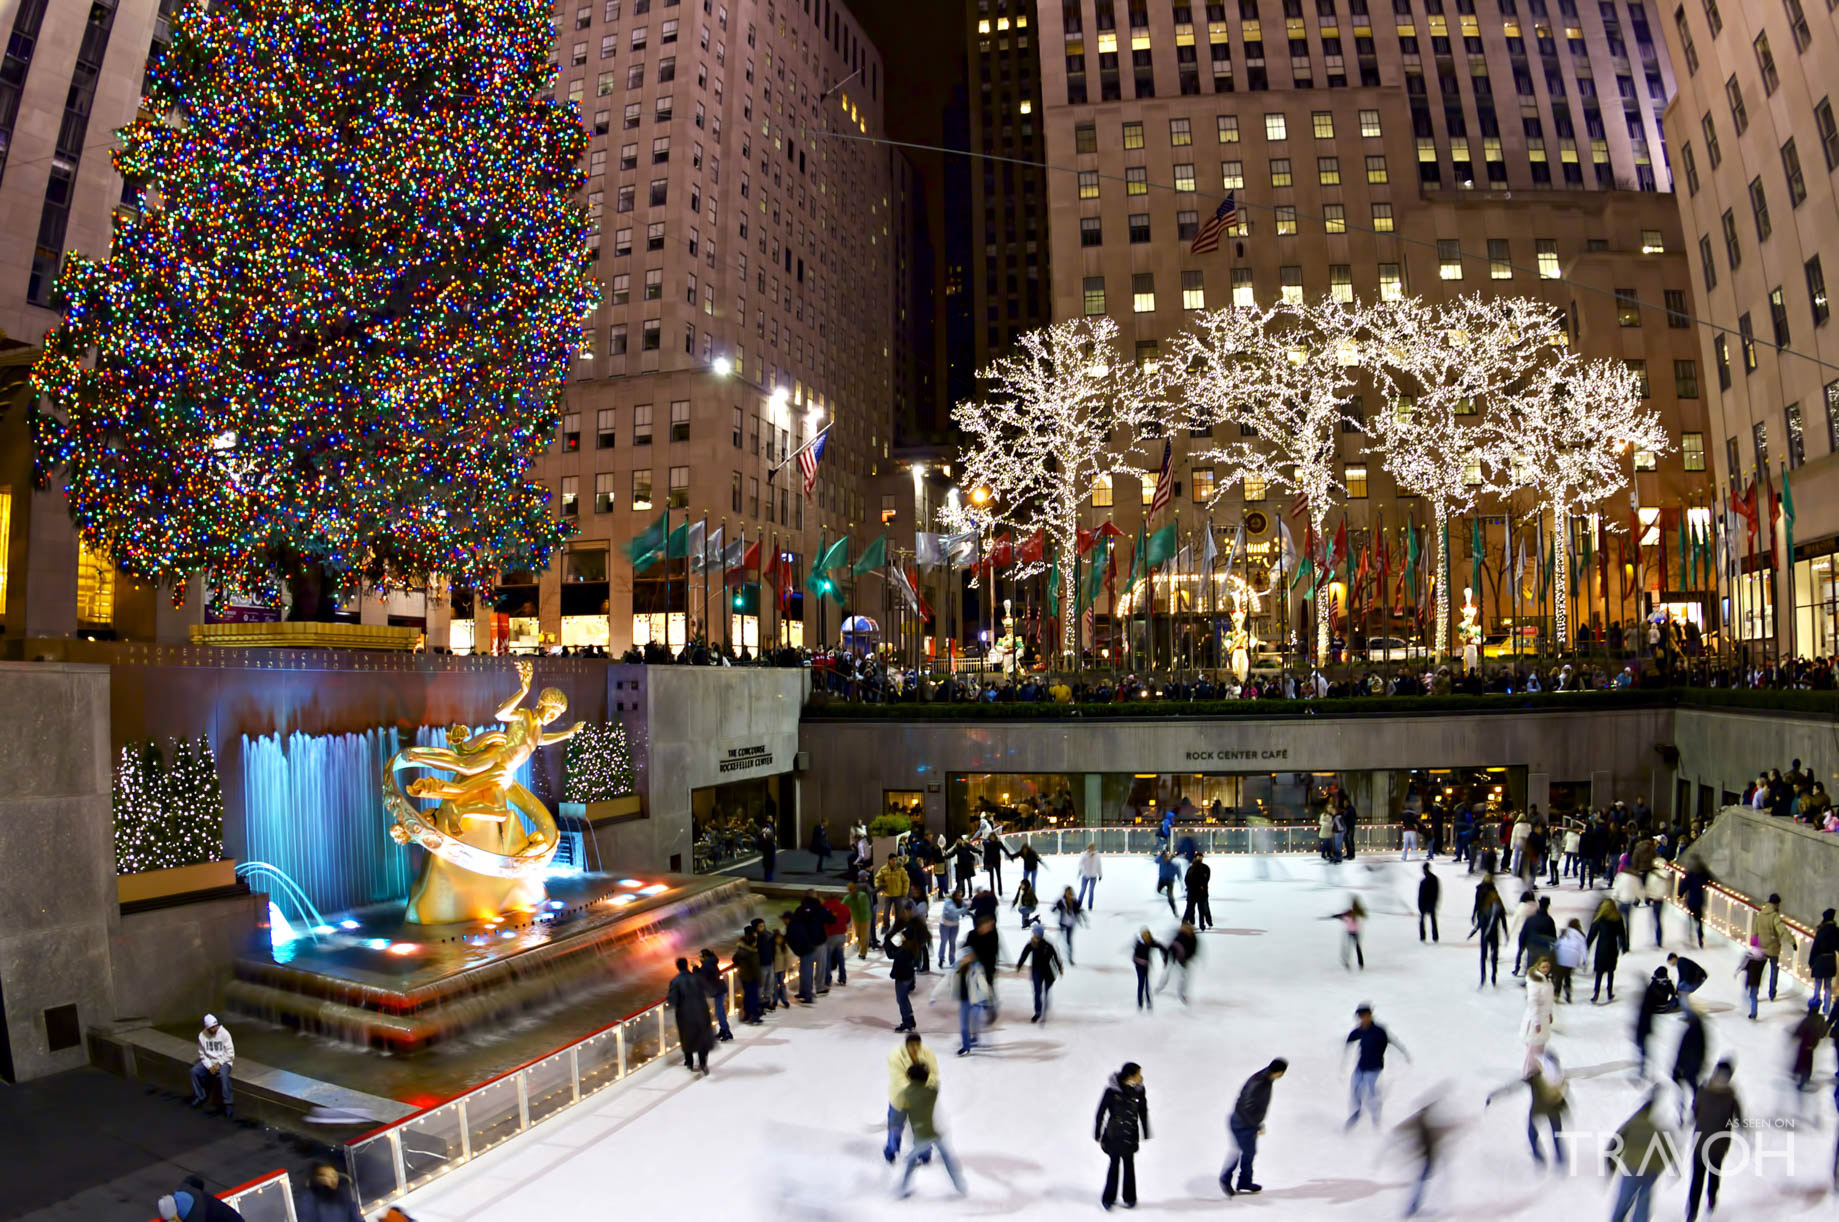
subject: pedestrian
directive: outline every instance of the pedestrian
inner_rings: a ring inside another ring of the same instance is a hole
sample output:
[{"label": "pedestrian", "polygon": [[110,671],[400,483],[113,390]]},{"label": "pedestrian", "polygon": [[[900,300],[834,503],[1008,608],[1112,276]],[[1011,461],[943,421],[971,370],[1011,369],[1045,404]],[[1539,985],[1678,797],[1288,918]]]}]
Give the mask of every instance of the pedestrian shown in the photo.
[{"label": "pedestrian", "polygon": [[1492,982],[1498,987],[1498,968],[1500,941],[1506,925],[1505,912],[1496,887],[1490,878],[1486,877],[1477,886],[1469,937],[1478,937],[1480,975],[1479,988]]},{"label": "pedestrian", "polygon": [[958,1004],[961,1042],[956,1055],[966,1056],[976,1044],[980,1018],[992,995],[977,950],[968,944],[951,971],[943,975],[932,991],[931,997],[936,1000],[943,992]]},{"label": "pedestrian", "polygon": [[1058,954],[1046,938],[1043,927],[1037,924],[1033,929],[1030,939],[1025,943],[1016,963],[1016,971],[1020,972],[1024,964],[1032,960],[1031,975],[1033,1002],[1033,1015],[1031,1022],[1039,1023],[1045,1021],[1051,989],[1062,970]]},{"label": "pedestrian", "polygon": [[1594,946],[1594,982],[1591,1003],[1597,1005],[1607,983],[1607,1001],[1613,1002],[1615,973],[1620,954],[1628,949],[1627,925],[1621,918],[1619,907],[1607,898],[1600,903],[1589,928],[1586,943]]},{"label": "pedestrian", "polygon": [[1817,1003],[1810,1001],[1806,1012],[1792,1030],[1793,1049],[1791,1072],[1797,1091],[1804,1092],[1810,1088],[1817,1048],[1828,1032],[1828,1026],[1820,1011]]},{"label": "pedestrian", "polygon": [[895,1029],[898,1032],[913,1032],[917,1025],[911,1005],[911,996],[915,986],[916,965],[914,961],[914,948],[902,931],[890,935],[883,945],[890,965],[890,977],[893,982],[896,1002],[900,1020]]},{"label": "pedestrian", "polygon": [[194,1175],[187,1178],[182,1188],[159,1198],[156,1204],[157,1217],[164,1222],[179,1220],[183,1222],[243,1222],[243,1215],[204,1189],[202,1180]]},{"label": "pedestrian", "polygon": [[1526,1052],[1523,1072],[1530,1073],[1536,1070],[1549,1042],[1554,1018],[1554,991],[1549,972],[1550,959],[1542,957],[1529,966],[1526,975],[1526,998],[1520,1033]]},{"label": "pedestrian", "polygon": [[1253,1180],[1253,1164],[1257,1151],[1257,1139],[1264,1131],[1265,1120],[1271,1100],[1273,1083],[1286,1074],[1288,1062],[1280,1056],[1249,1077],[1243,1085],[1228,1119],[1228,1127],[1236,1147],[1228,1156],[1219,1178],[1220,1186],[1227,1196],[1243,1193],[1257,1194],[1263,1188]]},{"label": "pedestrian", "polygon": [[1150,1138],[1150,1130],[1146,1097],[1139,1064],[1127,1061],[1109,1080],[1095,1117],[1094,1136],[1109,1159],[1101,1204],[1108,1211],[1118,1201],[1120,1164],[1122,1169],[1122,1200],[1127,1208],[1134,1208],[1137,1201],[1134,1159],[1141,1142]]},{"label": "pedestrian", "polygon": [[[1680,956],[1675,953],[1669,953],[1666,960],[1675,970],[1677,979],[1676,993],[1682,1000],[1703,985],[1708,977],[1706,970],[1694,960]],[[1756,944],[1758,940],[1752,936],[1752,943]]]},{"label": "pedestrian", "polygon": [[1038,899],[1032,882],[1025,877],[1019,881],[1017,893],[1012,901],[1012,909],[1021,912],[1021,927],[1025,930],[1033,923],[1038,904]]},{"label": "pedestrian", "polygon": [[1165,849],[1157,857],[1158,871],[1157,892],[1165,897],[1172,917],[1178,916],[1173,891],[1178,875],[1178,868],[1172,855]]},{"label": "pedestrian", "polygon": [[1357,1056],[1350,1092],[1351,1112],[1344,1128],[1352,1129],[1364,1111],[1369,1112],[1377,1129],[1380,1118],[1379,1074],[1384,1070],[1385,1055],[1389,1047],[1394,1047],[1410,1061],[1409,1053],[1402,1044],[1392,1039],[1386,1029],[1374,1021],[1372,1006],[1363,1002],[1355,1011],[1357,1025],[1349,1034],[1345,1042],[1348,1047],[1357,1046]]},{"label": "pedestrian", "polygon": [[935,1073],[930,1075],[924,1066],[914,1065],[907,1070],[907,1084],[901,1095],[901,1108],[913,1133],[913,1146],[907,1155],[897,1193],[903,1199],[910,1194],[910,1183],[915,1167],[928,1159],[935,1149],[959,1196],[965,1195],[967,1191],[958,1163],[937,1128],[935,1109],[938,1091]]},{"label": "pedestrian", "polygon": [[826,823],[820,821],[813,829],[811,839],[811,850],[816,858],[815,872],[820,874],[824,872],[828,857],[832,851]]},{"label": "pedestrian", "polygon": [[366,1222],[353,1195],[345,1186],[339,1169],[331,1163],[319,1162],[310,1169],[307,1181],[296,1192],[294,1198],[294,1222]]},{"label": "pedestrian", "polygon": [[773,953],[774,1005],[789,1009],[792,1003],[788,991],[788,982],[797,964],[797,959],[791,950],[788,935],[793,913],[783,911],[780,915],[780,928],[775,932],[772,945]]},{"label": "pedestrian", "polygon": [[1586,938],[1580,923],[1576,918],[1571,918],[1555,943],[1554,991],[1567,1004],[1572,1001],[1572,990],[1574,974],[1582,964],[1586,953]]},{"label": "pedestrian", "polygon": [[1696,1094],[1692,1103],[1693,1126],[1692,1167],[1688,1199],[1687,1222],[1696,1222],[1702,1189],[1708,1211],[1715,1212],[1723,1162],[1734,1140],[1733,1132],[1743,1124],[1741,1105],[1732,1083],[1734,1067],[1729,1058],[1720,1061],[1705,1084]]},{"label": "pedestrian", "polygon": [[1102,878],[1102,864],[1095,842],[1090,842],[1078,860],[1078,902],[1087,909],[1092,907],[1095,900],[1096,882]]},{"label": "pedestrian", "polygon": [[1660,949],[1663,945],[1663,914],[1669,894],[1669,884],[1665,875],[1660,869],[1650,869],[1645,873],[1643,892],[1646,904],[1651,908],[1654,922],[1655,938],[1655,948]]},{"label": "pedestrian", "polygon": [[773,832],[769,824],[761,823],[756,834],[756,845],[761,856],[763,881],[770,883],[775,880],[777,847]]},{"label": "pedestrian", "polygon": [[690,972],[687,959],[676,959],[678,973],[669,986],[666,1001],[674,1016],[686,1068],[706,1077],[708,1073],[707,1058],[714,1041],[707,991],[701,980]]},{"label": "pedestrian", "polygon": [[1810,945],[1810,973],[1813,985],[1813,1000],[1821,1003],[1829,1014],[1839,1013],[1839,1006],[1834,1003],[1834,978],[1839,969],[1839,925],[1835,924],[1835,909],[1829,907],[1823,911],[1821,923],[1816,927]]},{"label": "pedestrian", "polygon": [[992,829],[983,836],[982,864],[990,876],[990,884],[993,891],[999,895],[1003,889],[1001,867],[1005,852],[1000,835]]},{"label": "pedestrian", "polygon": [[721,1042],[732,1041],[733,1037],[728,1018],[728,986],[722,975],[718,957],[710,948],[701,948],[694,972],[702,982],[711,1003],[718,1026],[717,1040]]},{"label": "pedestrian", "polygon": [[1347,908],[1332,917],[1341,922],[1343,934],[1340,956],[1340,962],[1344,969],[1349,969],[1350,948],[1362,971],[1365,967],[1361,936],[1367,912],[1358,896],[1350,896]]},{"label": "pedestrian", "polygon": [[[1704,914],[1708,886],[1712,878],[1701,860],[1695,854],[1684,870],[1681,880],[1681,895],[1689,920],[1689,936],[1696,938],[1697,946],[1702,950],[1704,946]],[[1767,920],[1766,915],[1759,914],[1759,923]]]},{"label": "pedestrian", "polygon": [[1676,994],[1664,968],[1657,967],[1644,990],[1637,1012],[1634,1036],[1638,1060],[1638,1074],[1645,1077],[1648,1058],[1648,1043],[1653,1031],[1655,1018],[1660,1014],[1672,1012],[1678,1008]]},{"label": "pedestrian", "polygon": [[1422,874],[1418,887],[1418,926],[1420,942],[1425,941],[1425,921],[1429,921],[1430,941],[1437,942],[1439,938],[1437,919],[1437,911],[1440,895],[1440,881],[1432,871],[1430,859],[1422,864]]},{"label": "pedestrian", "polygon": [[1682,1124],[1691,1099],[1698,1093],[1707,1047],[1706,1032],[1702,1016],[1693,1002],[1682,999],[1681,1010],[1684,1026],[1677,1046],[1670,1078],[1675,1088],[1679,1114]]},{"label": "pedestrian", "polygon": [[234,1120],[233,1070],[235,1059],[235,1047],[231,1035],[214,1014],[207,1013],[203,1017],[197,1044],[198,1058],[191,1067],[190,1076],[193,1093],[191,1105],[194,1109],[202,1107],[207,1099],[207,1084],[214,1078],[219,1085],[224,1117]]},{"label": "pedestrian", "polygon": [[1742,959],[1735,975],[1743,981],[1743,994],[1748,1006],[1748,1016],[1752,1021],[1758,1018],[1758,1002],[1768,958],[1759,935],[1752,935],[1749,946],[1745,948]]},{"label": "pedestrian", "polygon": [[1165,974],[1157,989],[1157,993],[1166,987],[1171,975],[1176,976],[1178,997],[1184,1005],[1188,1003],[1188,988],[1190,971],[1198,953],[1198,936],[1193,924],[1184,921],[1170,940],[1165,957]]},{"label": "pedestrian", "polygon": [[1533,891],[1523,890],[1518,903],[1510,918],[1509,933],[1516,942],[1516,955],[1511,974],[1516,977],[1521,975],[1526,961],[1526,922],[1539,910]]},{"label": "pedestrian", "polygon": [[950,896],[946,898],[941,907],[938,938],[939,946],[937,965],[943,969],[955,960],[959,927],[967,911],[963,901],[962,890],[954,889]]},{"label": "pedestrian", "polygon": [[1186,903],[1182,919],[1184,925],[1198,920],[1197,928],[1204,930],[1213,927],[1209,899],[1211,868],[1205,861],[1203,852],[1195,851],[1185,876]]},{"label": "pedestrian", "polygon": [[1556,1055],[1548,1051],[1543,1054],[1536,1065],[1528,1067],[1520,1082],[1499,1088],[1488,1095],[1485,1106],[1490,1104],[1499,1096],[1522,1084],[1528,1088],[1530,1097],[1527,1130],[1528,1138],[1534,1161],[1543,1167],[1545,1160],[1538,1131],[1540,1122],[1544,1121],[1550,1132],[1556,1163],[1562,1169],[1566,1164],[1565,1143],[1562,1136],[1563,1119],[1569,1107],[1566,1079]]},{"label": "pedestrian", "polygon": [[1132,960],[1137,980],[1136,1002],[1139,1009],[1152,1008],[1149,975],[1152,956],[1158,952],[1162,955],[1165,966],[1168,960],[1168,949],[1154,938],[1150,929],[1146,926],[1140,930],[1138,939],[1132,944]]},{"label": "pedestrian", "polygon": [[874,940],[871,925],[873,917],[873,902],[870,896],[861,890],[857,882],[853,879],[848,882],[842,902],[849,913],[859,961],[865,959],[867,951]]},{"label": "pedestrian", "polygon": [[1075,895],[1072,887],[1067,886],[1062,895],[1055,903],[1053,910],[1066,947],[1066,958],[1068,966],[1075,965],[1074,950],[1074,932],[1077,925],[1086,922],[1087,918],[1079,900]]},{"label": "pedestrian", "polygon": [[1675,1169],[1673,1147],[1655,1112],[1655,1096],[1651,1093],[1619,1130],[1607,1156],[1607,1170],[1620,1172],[1621,1178],[1611,1215],[1611,1222],[1647,1222],[1653,1188],[1661,1173]]},{"label": "pedestrian", "polygon": [[875,874],[874,883],[880,901],[877,917],[878,935],[884,936],[900,916],[901,904],[910,890],[911,882],[903,859],[896,854],[891,856]]},{"label": "pedestrian", "polygon": [[884,1145],[884,1160],[891,1164],[900,1151],[904,1130],[908,1120],[903,1097],[909,1083],[909,1070],[919,1068],[927,1081],[936,1085],[939,1077],[936,1056],[924,1045],[922,1035],[912,1030],[889,1054],[889,1086],[886,1141]]},{"label": "pedestrian", "polygon": [[824,935],[822,980],[818,991],[820,995],[829,992],[833,977],[839,986],[847,985],[847,972],[845,948],[852,921],[851,913],[842,900],[833,893],[821,899],[821,906],[824,913],[822,929]]},{"label": "pedestrian", "polygon": [[762,1021],[762,998],[761,993],[762,971],[756,934],[752,927],[744,928],[731,960],[742,990],[742,1022],[746,1025],[760,1025]]},{"label": "pedestrian", "polygon": [[1785,950],[1791,961],[1797,947],[1791,928],[1780,910],[1780,895],[1772,892],[1758,913],[1755,928],[1757,937],[1768,962],[1768,999],[1773,1002],[1776,998],[1780,958]]}]

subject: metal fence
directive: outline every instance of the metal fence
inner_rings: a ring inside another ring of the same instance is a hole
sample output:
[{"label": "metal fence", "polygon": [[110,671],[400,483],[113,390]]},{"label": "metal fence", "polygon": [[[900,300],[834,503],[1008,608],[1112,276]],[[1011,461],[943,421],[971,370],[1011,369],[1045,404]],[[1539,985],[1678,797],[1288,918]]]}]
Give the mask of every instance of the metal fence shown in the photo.
[{"label": "metal fence", "polygon": [[[1316,853],[1321,843],[1316,822],[1285,824],[1218,825],[1176,824],[1170,838],[1171,848],[1191,837],[1201,853],[1219,855]],[[1088,844],[1095,844],[1101,854],[1152,854],[1159,848],[1154,824],[1137,826],[1075,826],[1059,830],[1004,832],[1002,841],[1012,851],[1018,851],[1024,842],[1043,855],[1082,853]],[[1383,852],[1402,848],[1401,824],[1355,824],[1355,851]]]},{"label": "metal fence", "polygon": [[[346,1147],[347,1169],[362,1209],[379,1208],[531,1128],[535,1124],[622,1080],[630,1073],[682,1047],[667,1007],[662,1001],[638,1011],[578,1041],[503,1074],[456,1097],[356,1139]],[[720,1003],[731,1017],[736,1011],[736,983],[731,969],[723,973],[724,987]]]}]

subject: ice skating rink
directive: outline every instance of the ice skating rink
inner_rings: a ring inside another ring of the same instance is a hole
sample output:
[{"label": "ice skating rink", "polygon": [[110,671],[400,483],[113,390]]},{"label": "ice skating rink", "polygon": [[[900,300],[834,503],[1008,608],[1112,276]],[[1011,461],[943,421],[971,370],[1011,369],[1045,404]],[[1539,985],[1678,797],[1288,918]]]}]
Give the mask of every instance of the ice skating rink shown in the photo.
[{"label": "ice skating rink", "polygon": [[[1177,1002],[1172,982],[1150,1014],[1136,1011],[1128,945],[1145,924],[1163,941],[1175,930],[1147,858],[1106,857],[1090,925],[1075,938],[1077,963],[1055,989],[1048,1022],[1031,1025],[1028,981],[1011,970],[1024,936],[1004,903],[1000,1019],[972,1056],[957,1057],[956,1005],[924,1002],[935,977],[921,976],[914,1007],[941,1067],[940,1126],[964,1166],[970,1195],[957,1199],[940,1165],[918,1167],[911,1200],[892,1199],[897,1170],[881,1157],[896,1009],[885,963],[876,952],[816,1006],[781,1010],[717,1048],[706,1081],[672,1061],[655,1065],[407,1198],[403,1207],[420,1222],[472,1222],[485,1219],[1066,1217],[1097,1213],[1106,1160],[1093,1139],[1093,1118],[1108,1075],[1129,1059],[1142,1064],[1152,1135],[1138,1155],[1139,1214],[1217,1212],[1300,1219],[1370,1219],[1402,1216],[1417,1167],[1395,1125],[1431,1098],[1452,1133],[1423,1213],[1444,1218],[1606,1219],[1614,1196],[1595,1151],[1639,1103],[1630,1032],[1642,983],[1663,960],[1648,912],[1637,913],[1613,1006],[1561,1005],[1554,1046],[1572,1077],[1569,1129],[1580,1134],[1569,1174],[1536,1168],[1525,1141],[1526,1092],[1522,1089],[1483,1109],[1488,1090],[1517,1080],[1524,1055],[1518,1032],[1524,998],[1505,948],[1498,986],[1477,991],[1476,942],[1464,940],[1476,879],[1443,862],[1442,942],[1420,946],[1414,913],[1419,864],[1369,858],[1335,868],[1312,859],[1212,859],[1214,931],[1204,934],[1190,1006]],[[1716,1217],[1831,1219],[1835,1116],[1831,1041],[1818,1053],[1816,1091],[1796,1098],[1784,1085],[1791,1026],[1805,1011],[1798,987],[1748,1021],[1739,1005],[1738,949],[1708,933],[1704,951],[1685,951],[1682,914],[1667,912],[1666,943],[1704,965],[1709,1061],[1730,1055],[1761,1170],[1733,1149]],[[1279,1054],[1292,1064],[1276,1088],[1256,1166],[1263,1195],[1225,1200],[1216,1182],[1229,1141],[1224,1122],[1242,1080]],[[1345,1132],[1351,1063],[1343,1043],[1363,1000],[1413,1059],[1392,1053],[1382,1080],[1384,1121]],[[1342,969],[1336,913],[1356,893],[1370,911],[1364,972]],[[1580,893],[1572,882],[1553,893],[1557,923],[1588,918],[1602,892]],[[1655,1217],[1683,1218],[1686,1179],[1664,1176],[1655,1193]],[[1046,858],[1038,885],[1044,904],[1075,878],[1072,858]],[[1651,1048],[1659,1077],[1670,1070],[1680,1019],[1663,1015]],[[1503,875],[1500,887],[1511,911],[1518,889]]]}]

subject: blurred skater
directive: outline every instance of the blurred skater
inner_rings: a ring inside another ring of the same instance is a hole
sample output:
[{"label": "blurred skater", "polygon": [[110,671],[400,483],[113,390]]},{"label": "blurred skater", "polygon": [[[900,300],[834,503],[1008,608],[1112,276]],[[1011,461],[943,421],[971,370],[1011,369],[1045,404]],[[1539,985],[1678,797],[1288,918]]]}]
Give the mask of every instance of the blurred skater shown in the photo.
[{"label": "blurred skater", "polygon": [[1734,1139],[1732,1131],[1742,1126],[1741,1104],[1732,1084],[1734,1068],[1730,1059],[1718,1062],[1707,1082],[1697,1093],[1692,1104],[1693,1130],[1691,1155],[1692,1167],[1688,1199],[1687,1222],[1695,1222],[1699,1212],[1700,1195],[1703,1188],[1707,1210],[1715,1213],[1723,1162]]},{"label": "blurred skater", "polygon": [[1372,1006],[1362,1003],[1355,1011],[1357,1024],[1344,1041],[1348,1047],[1357,1047],[1357,1057],[1350,1090],[1350,1114],[1344,1128],[1352,1129],[1363,1113],[1370,1113],[1375,1127],[1379,1126],[1380,1114],[1379,1075],[1383,1072],[1386,1052],[1394,1047],[1409,1061],[1411,1056],[1402,1044],[1391,1038],[1387,1030],[1374,1021]]},{"label": "blurred skater", "polygon": [[1139,937],[1132,945],[1132,960],[1136,976],[1137,986],[1136,1000],[1138,1009],[1153,1008],[1149,983],[1150,968],[1153,955],[1160,953],[1166,965],[1169,950],[1156,940],[1146,925],[1140,931]]},{"label": "blurred skater", "polygon": [[1440,898],[1440,881],[1431,869],[1431,861],[1427,860],[1422,865],[1422,876],[1418,885],[1418,930],[1421,943],[1425,940],[1425,921],[1429,920],[1430,941],[1435,942],[1439,940],[1437,920],[1437,911]]},{"label": "blurred skater", "polygon": [[1043,927],[1038,924],[1033,927],[1032,935],[1021,951],[1015,968],[1020,973],[1024,964],[1032,960],[1031,977],[1034,1007],[1031,1022],[1041,1023],[1045,1020],[1052,987],[1062,970],[1058,955],[1051,943],[1046,939]]},{"label": "blurred skater", "polygon": [[1539,1126],[1542,1120],[1549,1130],[1557,1166],[1564,1169],[1566,1162],[1566,1149],[1562,1134],[1564,1117],[1569,1107],[1566,1078],[1556,1055],[1547,1051],[1535,1066],[1530,1067],[1519,1082],[1498,1088],[1487,1096],[1485,1106],[1490,1105],[1498,1097],[1524,1085],[1529,1090],[1528,1139],[1534,1161],[1543,1167],[1546,1160],[1540,1143]]}]

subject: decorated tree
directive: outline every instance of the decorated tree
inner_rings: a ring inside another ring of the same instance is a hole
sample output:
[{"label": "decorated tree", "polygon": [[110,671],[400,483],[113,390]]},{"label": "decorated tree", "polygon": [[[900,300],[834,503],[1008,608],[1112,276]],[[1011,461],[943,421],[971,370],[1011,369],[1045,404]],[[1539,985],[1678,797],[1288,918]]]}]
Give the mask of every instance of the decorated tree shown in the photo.
[{"label": "decorated tree", "polygon": [[1556,642],[1567,642],[1570,525],[1574,516],[1623,490],[1632,479],[1633,451],[1667,452],[1671,444],[1657,412],[1643,405],[1637,375],[1618,359],[1583,360],[1568,351],[1541,367],[1518,392],[1502,402],[1504,432],[1487,460],[1507,474],[1513,485],[1533,490],[1541,512],[1550,514],[1553,526],[1554,568],[1553,631]]},{"label": "decorated tree", "polygon": [[[1342,487],[1337,445],[1350,404],[1364,383],[1363,354],[1370,330],[1368,308],[1324,298],[1316,302],[1283,303],[1268,308],[1232,307],[1200,314],[1174,342],[1163,368],[1169,381],[1163,396],[1186,404],[1187,426],[1198,430],[1237,424],[1240,440],[1195,454],[1224,472],[1218,491],[1253,478],[1304,503],[1314,539],[1323,540],[1331,504]],[[1329,643],[1331,611],[1326,598],[1316,598],[1314,656],[1318,665],[1325,662]]]},{"label": "decorated tree", "polygon": [[555,99],[553,6],[545,0],[223,0],[186,6],[152,73],[142,117],[123,129],[116,163],[141,207],[120,213],[108,261],[71,257],[55,289],[66,318],[47,338],[34,380],[47,405],[35,419],[41,476],[63,473],[80,536],[134,576],[174,585],[203,570],[247,589],[292,582],[296,617],[324,611],[331,593],[365,582],[417,585],[442,572],[460,586],[485,587],[501,568],[540,568],[565,535],[528,467],[555,428],[557,399],[582,340],[582,319],[596,302],[578,193],[586,137],[576,105]]},{"label": "decorated tree", "polygon": [[1451,608],[1447,527],[1450,517],[1471,511],[1484,489],[1482,476],[1495,469],[1484,460],[1506,440],[1502,398],[1525,384],[1564,340],[1562,321],[1549,304],[1530,299],[1472,295],[1433,305],[1417,299],[1379,304],[1371,315],[1374,343],[1368,350],[1369,364],[1385,369],[1397,393],[1364,423],[1382,463],[1401,490],[1423,497],[1428,507],[1435,580],[1435,657],[1448,650]]},{"label": "decorated tree", "polygon": [[[1071,319],[1018,335],[1013,351],[979,372],[990,394],[983,400],[958,404],[952,415],[966,441],[960,455],[962,488],[989,490],[982,503],[963,504],[946,524],[958,529],[1011,529],[1018,535],[1042,529],[1051,546],[1051,559],[1063,563],[1076,552],[1080,507],[1088,501],[1101,475],[1138,469],[1126,459],[1156,417],[1142,372],[1121,352],[1116,321],[1104,316]],[[1062,650],[1074,650],[1076,622],[1071,598],[1062,599]]]},{"label": "decorated tree", "polygon": [[569,740],[566,755],[563,801],[584,803],[602,801],[633,792],[635,785],[635,770],[626,728],[622,723],[589,723]]}]

